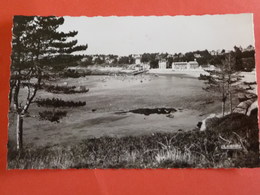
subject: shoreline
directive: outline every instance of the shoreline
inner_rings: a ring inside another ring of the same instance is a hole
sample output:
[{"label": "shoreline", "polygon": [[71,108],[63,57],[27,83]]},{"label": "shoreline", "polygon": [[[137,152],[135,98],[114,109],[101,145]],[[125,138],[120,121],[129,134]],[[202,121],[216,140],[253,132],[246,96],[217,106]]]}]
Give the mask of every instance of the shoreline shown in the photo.
[{"label": "shoreline", "polygon": [[202,69],[194,70],[190,70],[178,71],[170,69],[150,69],[148,72],[148,74],[152,74],[165,75],[186,75],[192,77],[197,78],[201,75],[199,74],[208,74],[207,72]]}]

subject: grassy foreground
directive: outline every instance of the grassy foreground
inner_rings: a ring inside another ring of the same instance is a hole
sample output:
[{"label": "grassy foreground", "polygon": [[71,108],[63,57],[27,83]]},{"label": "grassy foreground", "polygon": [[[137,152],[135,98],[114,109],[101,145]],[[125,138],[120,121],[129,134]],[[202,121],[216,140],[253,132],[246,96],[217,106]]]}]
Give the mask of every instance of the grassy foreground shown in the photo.
[{"label": "grassy foreground", "polygon": [[[208,122],[208,129],[202,132],[197,129],[188,132],[160,133],[136,137],[124,137],[120,138],[106,137],[87,139],[76,145],[67,145],[65,146],[57,145],[39,148],[25,147],[23,151],[17,152],[13,144],[9,144],[8,159],[8,169],[49,169],[88,168],[218,168],[241,167],[259,167],[259,148],[257,119],[248,117],[241,114],[232,114],[219,119],[213,119]],[[242,148],[238,150],[231,150],[223,149],[222,145],[238,144]]]}]

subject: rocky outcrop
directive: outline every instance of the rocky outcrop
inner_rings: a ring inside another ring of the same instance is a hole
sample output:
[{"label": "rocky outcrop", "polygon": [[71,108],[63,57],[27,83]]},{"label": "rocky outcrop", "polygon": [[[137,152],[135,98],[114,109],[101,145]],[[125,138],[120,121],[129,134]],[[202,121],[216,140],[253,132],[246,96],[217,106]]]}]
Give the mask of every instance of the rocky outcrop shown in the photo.
[{"label": "rocky outcrop", "polygon": [[254,99],[258,98],[257,97],[257,95],[252,93],[246,93],[248,94],[242,93],[240,93],[239,92],[238,97],[239,102],[243,102],[247,100]]},{"label": "rocky outcrop", "polygon": [[247,114],[248,110],[252,104],[257,100],[254,99],[250,99],[239,103],[238,106],[232,111],[235,113]]},{"label": "rocky outcrop", "polygon": [[[233,113],[238,113],[243,114],[249,116],[256,115],[257,117],[258,106],[257,95],[253,94],[254,93],[242,94],[242,93],[238,95],[238,98],[240,102],[237,106],[233,111]],[[211,114],[211,115],[204,119],[200,124],[200,131],[204,131],[208,129],[207,128],[211,123],[216,121],[217,120],[223,116],[221,115]]]},{"label": "rocky outcrop", "polygon": [[[249,112],[249,116],[248,113],[249,109],[250,111],[256,108],[257,108],[257,95],[252,93],[248,93],[246,94],[240,93],[239,95],[238,93],[238,98],[240,102],[237,106],[233,111],[235,113],[239,113],[248,115],[249,117],[250,113]],[[252,105],[252,109],[251,107]]]}]

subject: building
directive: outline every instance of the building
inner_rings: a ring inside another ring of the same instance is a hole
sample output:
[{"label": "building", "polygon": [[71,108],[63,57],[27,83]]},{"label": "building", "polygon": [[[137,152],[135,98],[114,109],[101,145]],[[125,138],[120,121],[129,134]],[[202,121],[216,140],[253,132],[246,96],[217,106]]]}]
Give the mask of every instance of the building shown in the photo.
[{"label": "building", "polygon": [[166,69],[167,67],[167,61],[163,59],[158,62],[159,68],[160,69]]},{"label": "building", "polygon": [[135,57],[135,64],[141,64],[141,57],[137,56],[139,57]]},{"label": "building", "polygon": [[173,62],[172,67],[173,70],[186,70],[188,67],[188,62]]},{"label": "building", "polygon": [[194,61],[184,62],[173,62],[172,67],[173,70],[191,70],[198,69],[199,67],[199,65],[197,61],[195,59]]},{"label": "building", "polygon": [[196,61],[192,61],[188,62],[189,66],[188,69],[195,69],[199,68],[199,65],[197,61],[195,60]]}]

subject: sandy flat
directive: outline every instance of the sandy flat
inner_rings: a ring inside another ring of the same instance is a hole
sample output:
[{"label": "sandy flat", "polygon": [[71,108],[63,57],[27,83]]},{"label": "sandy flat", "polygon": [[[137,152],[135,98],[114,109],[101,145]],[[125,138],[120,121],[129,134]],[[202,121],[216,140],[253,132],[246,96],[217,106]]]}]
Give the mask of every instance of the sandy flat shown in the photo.
[{"label": "sandy flat", "polygon": [[[30,116],[24,119],[24,135],[25,143],[35,145],[47,145],[64,143],[69,142],[73,143],[90,137],[111,136],[133,136],[158,132],[168,132],[177,131],[181,129],[185,131],[195,128],[197,123],[211,113],[220,112],[221,108],[220,98],[217,93],[208,93],[203,90],[204,83],[196,78],[186,74],[164,74],[156,76],[153,74],[145,74],[134,76],[130,75],[112,76],[90,76],[82,77],[77,79],[73,78],[64,79],[60,80],[55,83],[61,85],[65,83],[68,85],[83,86],[90,89],[88,93],[64,95],[58,94],[53,94],[42,90],[37,94],[37,98],[62,98],[63,100],[86,101],[86,106],[74,108],[67,108],[61,109],[69,111],[67,117],[63,118],[60,123],[52,123],[48,121],[39,120],[38,112],[48,109],[43,107],[39,107],[35,104],[32,104],[29,111]],[[162,107],[176,108],[178,111],[173,114],[174,118],[170,118],[162,114],[152,114],[148,116],[140,114],[128,113],[129,110],[141,108],[157,108]],[[16,120],[14,114],[9,115],[10,122],[9,135],[9,140],[15,140],[15,126]],[[48,108],[50,111],[54,108]]]}]

